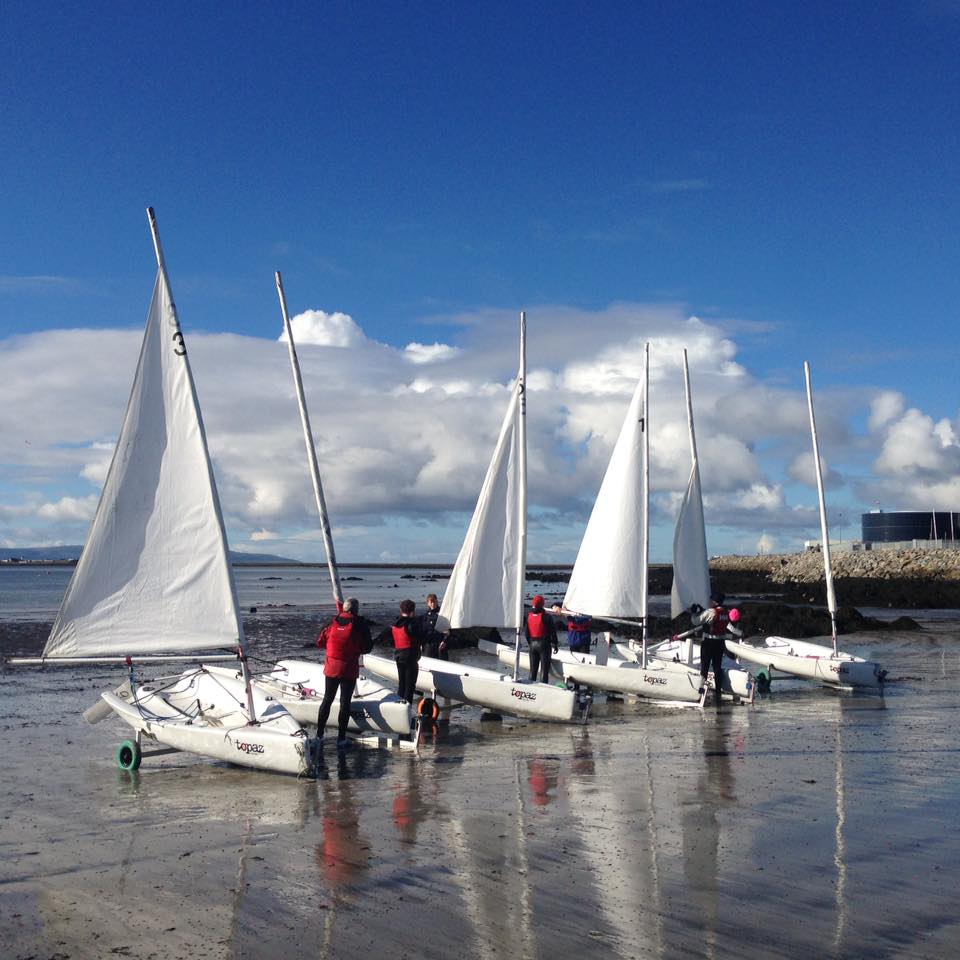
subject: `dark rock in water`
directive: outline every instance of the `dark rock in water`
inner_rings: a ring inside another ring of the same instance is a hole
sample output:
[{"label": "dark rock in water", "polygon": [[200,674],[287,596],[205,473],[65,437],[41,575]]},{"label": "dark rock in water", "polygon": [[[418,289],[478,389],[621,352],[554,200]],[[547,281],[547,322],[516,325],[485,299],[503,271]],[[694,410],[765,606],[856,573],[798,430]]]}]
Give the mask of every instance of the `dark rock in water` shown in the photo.
[{"label": "dark rock in water", "polygon": [[889,630],[904,631],[920,631],[923,629],[917,621],[910,617],[906,616],[901,616],[886,624],[884,628]]},{"label": "dark rock in water", "polygon": [[258,608],[255,606],[251,606],[249,609],[249,613],[254,614],[258,612]]},{"label": "dark rock in water", "polygon": [[357,576],[347,576],[341,578],[341,582],[362,581],[364,578]]},{"label": "dark rock in water", "polygon": [[265,576],[258,579],[261,581],[278,581],[284,578],[277,576]]},{"label": "dark rock in water", "polygon": [[[728,604],[737,606],[741,615],[740,627],[746,636],[763,635],[775,635],[798,639],[830,636],[831,624],[828,611],[822,607],[805,604],[791,604],[775,602],[751,601],[736,603],[728,597]],[[837,614],[837,629],[839,634],[849,634],[866,631],[873,632],[889,630],[921,630],[920,626],[910,618],[904,617],[892,622],[865,616],[854,607],[847,605],[839,608]]]},{"label": "dark rock in water", "polygon": [[414,580],[418,578],[414,575],[410,574],[404,574],[400,577],[401,579]]},{"label": "dark rock in water", "polygon": [[569,583],[572,570],[548,571],[528,570],[526,576],[528,581],[536,581],[546,583]]}]

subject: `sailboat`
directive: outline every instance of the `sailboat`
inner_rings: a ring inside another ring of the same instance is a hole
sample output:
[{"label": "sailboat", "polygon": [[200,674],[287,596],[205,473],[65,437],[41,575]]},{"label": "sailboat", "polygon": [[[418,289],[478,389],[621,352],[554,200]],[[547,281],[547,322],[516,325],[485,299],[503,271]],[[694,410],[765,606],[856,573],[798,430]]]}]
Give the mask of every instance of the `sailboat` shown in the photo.
[{"label": "sailboat", "polygon": [[[692,704],[701,701],[700,671],[684,663],[647,656],[649,504],[649,344],[644,345],[644,372],[634,391],[589,520],[568,585],[563,605],[564,610],[581,612],[613,622],[637,617],[643,634],[639,654],[615,643],[613,655],[606,655],[602,644],[597,654],[575,652],[565,649],[554,655],[552,665],[567,680],[598,689],[636,695],[648,699]],[[500,650],[498,655],[505,660],[507,651]]]},{"label": "sailboat", "polygon": [[[153,754],[183,751],[251,767],[294,774],[310,773],[313,742],[289,712],[250,684],[246,646],[229,559],[224,525],[185,342],[173,301],[153,209],[148,209],[158,273],[130,398],[91,529],[41,658],[20,663],[64,664],[126,662],[130,678],[84,714],[92,723],[114,714],[132,726],[136,739],[122,743],[116,754],[119,767],[132,770],[140,766],[143,741],[161,745]],[[230,657],[183,657],[184,652],[236,648],[241,678],[215,676],[204,661]],[[133,666],[177,659],[202,661],[176,676],[140,683]]]},{"label": "sailboat", "polygon": [[[362,741],[392,746],[397,745],[396,736],[410,736],[412,728],[411,709],[398,695],[377,680],[361,674],[356,683],[351,703],[349,730],[354,733],[375,735]],[[256,683],[281,704],[304,726],[316,726],[325,688],[324,665],[316,661],[287,659],[278,661],[271,672],[257,676]],[[277,271],[275,278],[311,476],[325,549],[334,602],[339,611],[344,600],[336,556],[298,359],[281,276]],[[339,713],[339,689],[330,709],[327,727],[336,727]],[[383,740],[376,735],[381,733],[395,736]]]},{"label": "sailboat", "polygon": [[[694,425],[687,353],[683,350],[684,381],[691,460],[691,470],[675,528],[673,547],[673,584],[671,594],[671,616],[675,618],[687,610],[695,601],[705,608],[709,602],[710,592],[709,568],[698,457]],[[699,669],[699,655],[691,641],[664,641],[646,650],[647,634],[644,628],[642,649],[636,650],[636,643],[616,644],[613,649],[616,654],[645,663],[649,670],[659,663],[670,663],[688,685],[695,684],[696,700],[702,700],[703,692]],[[730,657],[725,657],[723,666],[724,680],[722,695],[752,701],[754,693],[753,678]],[[690,700],[689,690],[677,679],[672,684],[677,687],[678,699]],[[673,688],[670,684],[660,684],[656,696],[664,697]],[[644,592],[644,618],[646,622],[646,596]]]},{"label": "sailboat", "polygon": [[728,649],[740,659],[766,667],[770,672],[814,680],[835,688],[882,690],[886,674],[879,664],[839,651],[836,621],[837,606],[832,570],[828,527],[821,465],[814,410],[809,362],[804,361],[804,371],[812,444],[816,473],[821,532],[821,542],[832,643],[828,646],[776,636],[766,637],[763,646],[755,646],[741,642],[727,642]]},{"label": "sailboat", "polygon": [[[576,701],[573,691],[546,684],[519,680],[520,640],[523,632],[526,537],[525,314],[520,312],[520,367],[496,445],[470,525],[447,586],[438,621],[438,629],[480,626],[503,627],[515,630],[513,675],[429,657],[421,657],[416,688],[431,698],[441,697],[486,707],[505,713],[532,718],[565,721],[573,720]],[[381,677],[395,681],[398,673],[393,659],[368,655],[365,659],[366,668]]]}]

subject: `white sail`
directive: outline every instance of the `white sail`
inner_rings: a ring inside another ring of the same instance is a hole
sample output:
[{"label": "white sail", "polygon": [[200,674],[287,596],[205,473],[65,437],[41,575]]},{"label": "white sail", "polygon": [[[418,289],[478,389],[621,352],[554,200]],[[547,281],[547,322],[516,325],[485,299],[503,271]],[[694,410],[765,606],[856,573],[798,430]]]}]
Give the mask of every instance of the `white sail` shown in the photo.
[{"label": "white sail", "polygon": [[518,588],[520,555],[518,529],[521,488],[519,438],[520,388],[515,388],[503,421],[496,447],[486,475],[470,525],[450,578],[442,603],[440,617],[453,628],[474,626],[517,627],[520,598]]},{"label": "white sail", "polygon": [[705,608],[709,605],[710,591],[709,565],[707,551],[701,487],[686,354],[684,349],[683,357],[689,433],[691,450],[691,471],[675,529],[673,548],[673,584],[671,594],[671,616],[675,617],[689,608],[691,604],[697,603]]},{"label": "white sail", "polygon": [[162,269],[158,274],[130,399],[95,517],[44,652],[44,656],[128,655],[208,649],[236,644],[242,636],[221,514],[187,355],[169,288]]},{"label": "white sail", "polygon": [[646,413],[644,409],[644,379],[640,379],[636,387],[586,529],[570,579],[564,602],[567,609],[597,616],[634,617],[642,615],[644,607],[643,478],[643,456]]}]

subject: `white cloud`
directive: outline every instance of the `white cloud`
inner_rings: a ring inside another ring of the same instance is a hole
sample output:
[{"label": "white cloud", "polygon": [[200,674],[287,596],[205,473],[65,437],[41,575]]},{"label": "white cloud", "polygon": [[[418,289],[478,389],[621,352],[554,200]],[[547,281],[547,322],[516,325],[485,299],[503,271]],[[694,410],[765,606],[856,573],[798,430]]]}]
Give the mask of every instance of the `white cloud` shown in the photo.
[{"label": "white cloud", "polygon": [[36,511],[37,516],[49,521],[74,520],[91,520],[95,512],[99,497],[95,495],[90,495],[82,498],[64,497],[55,502],[45,503],[38,507]]},{"label": "white cloud", "polygon": [[250,536],[250,540],[254,542],[269,541],[275,541],[281,539],[278,534],[262,528],[261,530],[253,532]]},{"label": "white cloud", "polygon": [[936,433],[932,418],[915,409],[909,409],[899,419],[888,425],[881,452],[876,462],[876,468],[880,473],[901,474],[913,474],[923,471],[936,471],[944,465],[944,445],[941,436]]},{"label": "white cloud", "polygon": [[870,430],[880,430],[902,414],[905,404],[904,396],[900,393],[893,391],[883,391],[871,400],[870,409],[870,415],[868,423]]},{"label": "white cloud", "polygon": [[[528,311],[528,421],[530,502],[541,519],[531,527],[531,558],[572,559],[643,363],[643,343],[651,344],[651,472],[660,542],[669,542],[673,508],[691,469],[680,349],[688,350],[699,452],[713,553],[728,543],[753,544],[762,532],[786,546],[815,528],[816,513],[807,497],[800,507],[788,503],[789,479],[810,479],[808,422],[800,375],[789,389],[760,380],[738,361],[736,345],[718,325],[685,314],[680,307],[616,303],[597,312],[545,305]],[[457,552],[496,438],[517,365],[516,313],[488,310],[453,318],[451,344],[392,346],[369,339],[348,314],[309,310],[293,318],[297,343],[317,345],[299,353],[328,506],[342,559],[369,559],[386,552],[402,558],[451,559]],[[7,339],[0,352],[0,516],[15,520],[37,541],[80,542],[111,456],[139,349],[139,332],[63,330]],[[231,541],[236,547],[276,539],[300,556],[317,556],[316,512],[285,346],[277,341],[230,335],[193,335],[187,330],[192,363]],[[865,501],[896,496],[922,473],[921,495],[948,498],[960,470],[955,425],[914,411],[903,412],[899,394],[822,392],[817,409],[822,446],[841,470],[850,456],[877,463],[873,488],[858,487]],[[857,436],[850,424],[872,402],[872,433]],[[351,346],[348,356],[327,346]]]},{"label": "white cloud", "polygon": [[764,532],[758,539],[756,543],[756,552],[761,555],[773,553],[777,551],[777,542],[775,538]]},{"label": "white cloud", "polygon": [[[354,347],[360,344],[366,339],[361,329],[350,316],[341,312],[328,313],[321,310],[308,310],[291,318],[294,340],[297,345],[310,345],[336,347]],[[287,337],[285,329],[278,339],[286,344]]]},{"label": "white cloud", "polygon": [[405,356],[411,362],[417,364],[429,364],[452,359],[461,352],[458,348],[437,342],[430,345],[423,344],[416,342],[410,342],[404,349]]}]

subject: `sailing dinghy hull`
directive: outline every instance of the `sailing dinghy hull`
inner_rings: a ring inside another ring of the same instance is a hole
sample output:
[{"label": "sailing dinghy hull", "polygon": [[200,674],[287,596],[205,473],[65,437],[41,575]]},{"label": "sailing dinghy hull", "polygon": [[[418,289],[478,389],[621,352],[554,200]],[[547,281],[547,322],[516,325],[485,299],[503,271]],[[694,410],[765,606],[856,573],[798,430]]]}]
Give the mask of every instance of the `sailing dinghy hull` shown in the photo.
[{"label": "sailing dinghy hull", "polygon": [[249,725],[245,711],[246,693],[245,684],[234,675],[220,677],[207,668],[188,670],[172,681],[139,684],[132,694],[128,683],[101,695],[103,701],[122,719],[145,738],[173,749],[252,768],[297,775],[309,774],[312,770],[311,754],[314,741],[308,738],[301,725],[280,705],[254,686],[253,697],[258,723]]},{"label": "sailing dinghy hull", "polygon": [[[434,698],[440,697],[530,719],[566,722],[574,720],[576,712],[576,698],[573,691],[547,684],[513,680],[509,675],[495,671],[422,656],[419,662],[419,671],[416,686],[419,691]],[[364,655],[364,668],[382,679],[398,682],[397,668],[394,660],[374,655]]]},{"label": "sailing dinghy hull", "polygon": [[[755,688],[755,678],[737,662],[732,656],[724,655],[722,665],[724,675],[722,688],[723,694],[752,702]],[[655,659],[685,663],[685,642],[669,640],[655,645],[648,650],[648,654]],[[699,645],[695,643],[691,661],[688,665],[699,672],[700,666]],[[729,647],[729,640],[725,639],[725,644]]]},{"label": "sailing dinghy hull", "polygon": [[[567,681],[582,684],[598,690],[629,694],[648,699],[671,702],[697,704],[702,700],[702,686],[699,672],[679,663],[668,661],[651,660],[645,669],[638,662],[611,657],[606,664],[597,664],[595,655],[575,653],[568,650],[561,650],[551,658],[551,672],[555,671]],[[508,646],[498,645],[498,649],[482,648],[497,655],[502,662],[512,665],[514,653]],[[520,652],[520,669],[529,671],[529,658],[527,652]]]},{"label": "sailing dinghy hull", "polygon": [[775,636],[766,638],[763,646],[754,646],[740,642],[727,642],[727,649],[738,658],[790,676],[813,680],[830,686],[874,690],[882,689],[885,672],[879,664],[841,652],[835,656],[832,647]]},{"label": "sailing dinghy hull", "polygon": [[[300,660],[280,660],[270,674],[256,678],[256,683],[281,704],[303,726],[316,726],[325,686],[324,667],[322,663]],[[351,702],[349,730],[353,732],[383,732],[406,736],[412,733],[411,707],[399,698],[395,692],[385,687],[377,680],[361,675],[357,682]],[[339,690],[331,707],[327,727],[336,727],[339,710]]]}]

